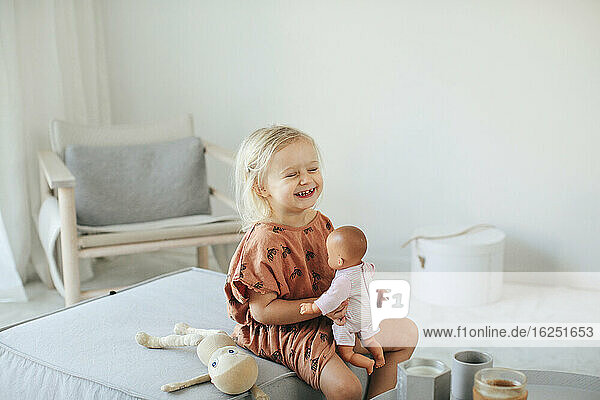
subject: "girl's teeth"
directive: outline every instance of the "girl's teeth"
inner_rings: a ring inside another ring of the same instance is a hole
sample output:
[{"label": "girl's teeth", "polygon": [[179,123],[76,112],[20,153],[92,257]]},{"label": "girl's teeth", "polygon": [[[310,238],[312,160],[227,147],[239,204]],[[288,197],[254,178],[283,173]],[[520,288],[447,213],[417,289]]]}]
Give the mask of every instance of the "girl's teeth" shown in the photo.
[{"label": "girl's teeth", "polygon": [[297,195],[302,197],[310,195],[314,190],[314,188],[306,191],[301,192],[300,191]]}]

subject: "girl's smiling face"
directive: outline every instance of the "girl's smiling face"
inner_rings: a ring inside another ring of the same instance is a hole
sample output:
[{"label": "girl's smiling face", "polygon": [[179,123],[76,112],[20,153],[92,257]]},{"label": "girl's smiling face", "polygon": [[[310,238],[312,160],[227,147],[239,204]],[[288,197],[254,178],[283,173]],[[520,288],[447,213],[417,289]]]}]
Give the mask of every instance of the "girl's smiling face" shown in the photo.
[{"label": "girl's smiling face", "polygon": [[310,141],[303,139],[299,139],[278,150],[272,157],[264,177],[262,188],[257,188],[257,193],[268,200],[273,213],[272,218],[277,221],[283,222],[295,217],[302,217],[305,211],[314,206],[322,191],[323,181],[316,149]]}]

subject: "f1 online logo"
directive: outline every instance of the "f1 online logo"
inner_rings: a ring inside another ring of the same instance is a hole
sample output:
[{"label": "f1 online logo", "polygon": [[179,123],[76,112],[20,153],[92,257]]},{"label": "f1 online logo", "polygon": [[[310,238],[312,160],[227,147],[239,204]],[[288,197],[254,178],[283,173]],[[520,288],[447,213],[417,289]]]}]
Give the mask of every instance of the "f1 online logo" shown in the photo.
[{"label": "f1 online logo", "polygon": [[385,319],[398,319],[406,317],[409,311],[410,285],[406,280],[373,280],[369,286],[369,291],[370,305],[373,328],[377,329],[381,321]]}]

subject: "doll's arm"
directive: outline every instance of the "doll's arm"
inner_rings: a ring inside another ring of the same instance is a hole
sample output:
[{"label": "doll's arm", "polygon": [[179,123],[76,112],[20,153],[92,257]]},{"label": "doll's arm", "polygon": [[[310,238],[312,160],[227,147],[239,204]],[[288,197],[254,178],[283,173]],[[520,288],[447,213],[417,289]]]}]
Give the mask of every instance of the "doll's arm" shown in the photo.
[{"label": "doll's arm", "polygon": [[317,307],[320,313],[327,314],[337,309],[344,300],[348,299],[351,290],[352,284],[350,280],[342,276],[334,278],[328,290],[324,293],[312,304]]},{"label": "doll's arm", "polygon": [[172,392],[198,384],[208,382],[211,380],[209,374],[205,374],[189,380],[188,381],[166,384],[161,387],[161,390],[165,392]]},{"label": "doll's arm", "polygon": [[[325,314],[328,318],[332,319],[335,324],[340,325],[345,325],[345,316],[348,303],[347,299],[339,303],[338,307],[329,313]],[[314,303],[302,303],[300,306],[300,313],[304,315],[307,314],[318,315],[322,315],[321,311],[318,306]]]},{"label": "doll's arm", "polygon": [[302,303],[300,306],[300,314],[314,314],[321,315],[321,311],[316,305],[313,301],[312,303]]},{"label": "doll's arm", "polygon": [[271,325],[282,325],[295,323],[305,321],[314,318],[314,315],[304,315],[300,314],[300,303],[313,302],[316,298],[301,299],[295,300],[288,300],[278,299],[276,293],[270,292],[263,294],[257,292],[253,290],[248,290],[250,311],[254,319],[262,324]]},{"label": "doll's arm", "polygon": [[253,385],[250,390],[255,400],[269,400],[269,396],[257,386],[255,385]]}]

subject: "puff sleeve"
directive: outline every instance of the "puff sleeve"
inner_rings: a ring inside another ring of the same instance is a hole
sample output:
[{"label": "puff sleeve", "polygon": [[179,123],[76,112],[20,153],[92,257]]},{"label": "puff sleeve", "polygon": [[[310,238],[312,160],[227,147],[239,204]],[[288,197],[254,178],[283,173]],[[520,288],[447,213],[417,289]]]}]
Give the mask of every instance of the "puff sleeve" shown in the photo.
[{"label": "puff sleeve", "polygon": [[250,232],[243,244],[240,245],[239,252],[232,262],[230,271],[231,287],[232,294],[238,302],[243,303],[248,301],[248,290],[254,290],[263,294],[270,292],[276,293],[278,298],[290,293],[284,278],[280,276],[282,270],[280,257],[277,257],[278,249],[278,245],[267,232]]},{"label": "puff sleeve", "polygon": [[370,279],[374,279],[375,272],[375,268],[374,264],[366,262],[365,261],[364,266],[365,272],[368,277],[370,277]]}]

